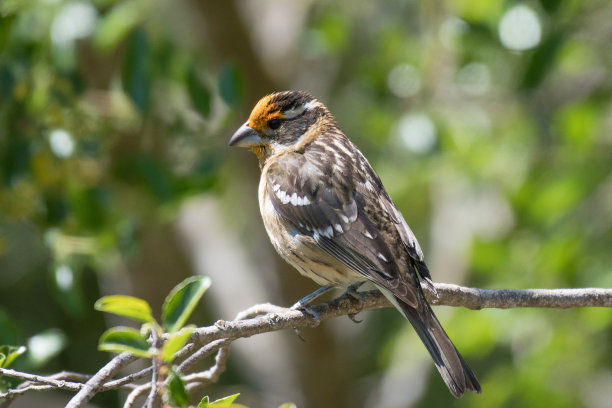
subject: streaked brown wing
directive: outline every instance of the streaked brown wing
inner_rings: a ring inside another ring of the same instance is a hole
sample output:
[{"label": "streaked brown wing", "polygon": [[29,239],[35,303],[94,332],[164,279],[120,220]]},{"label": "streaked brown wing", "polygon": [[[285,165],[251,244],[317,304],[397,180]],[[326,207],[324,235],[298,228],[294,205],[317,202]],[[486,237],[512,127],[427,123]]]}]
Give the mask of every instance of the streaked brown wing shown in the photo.
[{"label": "streaked brown wing", "polygon": [[356,185],[354,176],[333,171],[330,162],[309,160],[308,156],[298,153],[289,153],[281,156],[269,169],[267,176],[267,184],[268,194],[277,212],[294,227],[297,233],[313,237],[320,247],[348,267],[377,284],[389,290],[410,305],[416,305],[416,298],[413,285],[407,283],[407,279],[412,280],[416,277],[401,276],[391,250],[386,243],[379,224],[387,219],[387,228],[391,225],[390,215],[386,214],[386,209],[378,208],[378,217],[374,217],[373,206],[380,206],[360,192]]}]

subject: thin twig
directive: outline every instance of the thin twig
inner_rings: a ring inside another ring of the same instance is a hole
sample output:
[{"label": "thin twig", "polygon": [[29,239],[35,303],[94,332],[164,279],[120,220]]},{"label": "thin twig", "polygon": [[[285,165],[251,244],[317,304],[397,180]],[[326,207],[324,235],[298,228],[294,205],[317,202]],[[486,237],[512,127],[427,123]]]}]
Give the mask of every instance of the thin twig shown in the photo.
[{"label": "thin twig", "polygon": [[193,383],[193,382],[206,384],[217,382],[221,374],[225,371],[227,360],[229,356],[230,343],[229,341],[221,347],[220,347],[215,358],[215,365],[205,371],[188,375],[183,377],[183,381],[186,383]]},{"label": "thin twig", "polygon": [[137,398],[148,391],[151,387],[151,383],[146,383],[139,386],[132,391],[128,396],[124,404],[123,408],[131,408],[133,407],[135,403]]},{"label": "thin twig", "polygon": [[[77,392],[82,388],[82,384],[71,382],[64,380],[59,380],[48,377],[25,373],[16,370],[0,368],[0,376],[5,376],[25,380],[34,385],[38,385],[43,384],[52,386],[57,389],[62,389]],[[7,392],[0,394],[0,398],[6,398],[9,396]]]},{"label": "thin twig", "polygon": [[243,320],[252,318],[261,315],[272,313],[279,313],[287,309],[270,303],[264,303],[252,306],[245,310],[238,313],[234,320]]},{"label": "thin twig", "polygon": [[[9,369],[4,369],[0,368],[0,375],[26,380],[26,382],[22,383],[16,388],[0,394],[0,398],[7,399],[12,399],[31,391],[44,391],[52,389],[61,389],[73,392],[78,392],[84,387],[84,383],[89,380],[92,376],[73,372],[61,372],[48,376],[40,376]],[[117,380],[109,381],[100,388],[100,392],[115,389],[131,390],[136,387],[132,383],[146,374],[151,371],[150,367]]]},{"label": "thin twig", "polygon": [[207,357],[220,348],[225,346],[230,343],[230,339],[218,339],[206,345],[201,347],[198,351],[194,353],[182,363],[178,366],[177,371],[180,374],[184,374],[194,365],[198,362]]},{"label": "thin twig", "polygon": [[[225,371],[227,358],[229,357],[229,351],[230,341],[226,339],[222,339],[210,344],[209,347],[203,347],[197,352],[204,354],[204,352],[208,353],[216,348],[219,348],[215,361],[215,365],[209,369],[201,373],[193,374],[183,377],[183,381],[189,385],[189,383],[197,382],[200,385],[212,383],[217,381],[221,374]],[[132,408],[134,405],[138,397],[151,390],[152,386],[151,381],[135,388],[127,397],[125,402],[123,408]],[[164,388],[167,387],[169,379],[164,382]],[[192,365],[188,362],[187,367]],[[178,371],[181,372],[181,368],[179,367]],[[188,391],[192,388],[188,386]]]},{"label": "thin twig", "polygon": [[12,399],[16,397],[24,394],[31,391],[43,391],[59,389],[56,386],[48,384],[40,385],[42,384],[29,384],[29,385],[15,389],[10,390],[5,393],[0,394],[0,399]]},{"label": "thin twig", "polygon": [[126,386],[130,386],[132,390],[135,387],[133,383],[139,379],[143,378],[149,375],[152,371],[153,367],[147,367],[135,373],[133,373],[118,379],[110,381],[105,384],[100,389],[104,391],[119,388],[123,388]]},{"label": "thin twig", "polygon": [[[160,369],[161,361],[161,356],[155,355],[152,359],[152,371],[150,383],[151,385],[150,391],[145,404],[145,408],[154,408],[155,403],[158,399],[159,395],[159,389],[158,385]],[[151,330],[151,344],[155,349],[159,349],[161,345],[161,342],[155,329]]]},{"label": "thin twig", "polygon": [[66,408],[79,408],[84,407],[87,403],[102,387],[106,382],[110,379],[120,370],[138,358],[126,352],[124,352],[116,356],[96,373],[83,387],[69,402],[66,406]]},{"label": "thin twig", "polygon": [[88,375],[69,371],[63,371],[56,373],[46,377],[57,380],[63,380],[70,381],[78,383],[84,383],[91,379],[92,375]]}]

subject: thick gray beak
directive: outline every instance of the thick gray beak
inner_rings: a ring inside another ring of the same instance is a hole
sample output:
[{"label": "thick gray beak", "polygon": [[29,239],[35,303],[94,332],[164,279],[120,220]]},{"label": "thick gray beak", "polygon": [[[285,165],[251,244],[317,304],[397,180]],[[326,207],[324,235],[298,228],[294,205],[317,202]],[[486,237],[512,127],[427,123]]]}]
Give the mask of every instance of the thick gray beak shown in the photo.
[{"label": "thick gray beak", "polygon": [[249,122],[245,122],[233,135],[230,139],[228,145],[231,146],[244,147],[248,147],[257,145],[261,145],[263,143],[257,132],[252,128],[246,125]]}]

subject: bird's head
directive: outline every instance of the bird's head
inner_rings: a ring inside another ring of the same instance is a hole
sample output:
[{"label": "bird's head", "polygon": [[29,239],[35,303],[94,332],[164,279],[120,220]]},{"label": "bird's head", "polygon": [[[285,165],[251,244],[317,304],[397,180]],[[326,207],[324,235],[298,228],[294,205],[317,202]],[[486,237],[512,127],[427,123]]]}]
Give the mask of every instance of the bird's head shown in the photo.
[{"label": "bird's head", "polygon": [[325,106],[308,93],[303,91],[286,91],[270,94],[260,99],[253,109],[247,121],[234,133],[229,142],[229,146],[248,147],[258,156],[261,164],[269,157],[288,149],[298,149],[312,139],[321,131],[321,127],[328,123],[333,124],[333,118]]}]

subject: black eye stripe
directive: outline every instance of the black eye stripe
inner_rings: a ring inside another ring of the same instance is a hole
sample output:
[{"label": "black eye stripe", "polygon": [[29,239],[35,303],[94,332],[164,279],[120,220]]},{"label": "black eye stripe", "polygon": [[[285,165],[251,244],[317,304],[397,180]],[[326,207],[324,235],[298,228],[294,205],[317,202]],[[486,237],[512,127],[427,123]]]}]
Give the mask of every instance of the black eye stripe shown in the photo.
[{"label": "black eye stripe", "polygon": [[279,128],[281,124],[281,123],[280,119],[275,118],[268,121],[268,127],[273,130],[275,130]]}]

